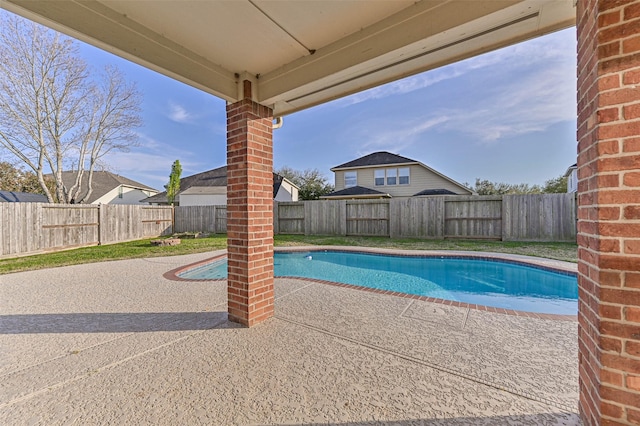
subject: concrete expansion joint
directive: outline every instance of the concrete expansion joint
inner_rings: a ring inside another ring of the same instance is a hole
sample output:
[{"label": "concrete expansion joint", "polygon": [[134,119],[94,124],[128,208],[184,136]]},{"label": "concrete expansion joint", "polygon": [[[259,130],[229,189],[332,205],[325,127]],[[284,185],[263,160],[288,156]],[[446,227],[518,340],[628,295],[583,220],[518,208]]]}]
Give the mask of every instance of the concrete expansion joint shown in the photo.
[{"label": "concrete expansion joint", "polygon": [[11,371],[0,375],[0,380],[4,377],[20,373],[27,370],[61,359],[71,355],[76,355],[84,351],[89,350],[93,348],[99,347],[130,336],[135,333],[127,333],[127,334],[108,340],[92,345],[84,347],[81,349],[74,350],[62,355],[45,360],[41,362],[32,364],[24,367],[20,369]]},{"label": "concrete expansion joint", "polygon": [[404,318],[406,313],[414,303],[415,302],[414,300],[410,300],[410,301],[400,314],[397,316],[400,318]]},{"label": "concrete expansion joint", "polygon": [[575,407],[570,406],[550,399],[543,398],[524,392],[496,384],[489,381],[436,364],[427,362],[423,360],[391,350],[354,339],[349,337],[343,336],[315,326],[280,316],[276,314],[273,318],[279,320],[306,328],[341,340],[346,341],[365,348],[394,356],[401,359],[445,373],[508,393],[512,395],[564,410],[567,414],[575,411]]},{"label": "concrete expansion joint", "polygon": [[[85,379],[95,374],[111,369],[135,359],[158,350],[175,344],[216,328],[228,322],[226,318],[215,322],[213,325],[205,329],[195,331],[187,335],[183,336],[134,354],[130,356],[99,367],[86,370],[82,373],[70,378],[47,386],[1,403],[0,404],[0,409],[4,408],[29,399],[39,395],[62,387],[68,384]],[[126,333],[128,334],[77,350],[57,357],[10,372],[0,376],[0,378],[10,376],[65,357],[74,356],[84,351],[111,343],[118,340],[137,334],[135,333]]]},{"label": "concrete expansion joint", "polygon": [[[442,326],[449,326],[456,329],[464,330],[466,327],[467,321],[471,312],[471,308],[458,308],[460,309],[464,309],[464,315],[461,322],[460,327],[453,325],[441,323]],[[412,320],[423,321],[427,321],[421,318],[417,318],[406,314],[414,304],[415,300],[410,300],[410,301],[400,314],[399,313],[398,318],[402,318]]]},{"label": "concrete expansion joint", "polygon": [[466,327],[467,321],[469,317],[471,310],[470,308],[467,308],[465,312],[465,313],[463,321],[462,326],[461,328],[463,329]]}]

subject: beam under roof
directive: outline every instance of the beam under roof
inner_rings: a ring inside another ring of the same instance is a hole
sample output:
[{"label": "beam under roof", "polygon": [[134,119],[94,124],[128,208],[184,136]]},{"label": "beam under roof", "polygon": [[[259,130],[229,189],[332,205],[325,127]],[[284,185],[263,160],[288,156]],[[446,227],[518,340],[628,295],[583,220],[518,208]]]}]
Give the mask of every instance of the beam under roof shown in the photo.
[{"label": "beam under roof", "polygon": [[231,102],[240,99],[239,82],[244,78],[252,81],[254,100],[274,108],[275,116],[288,114],[350,94],[573,25],[576,21],[573,0],[402,0],[338,1],[285,1],[273,2],[262,0],[211,1],[175,0],[171,1],[135,0],[0,0],[0,6]]}]

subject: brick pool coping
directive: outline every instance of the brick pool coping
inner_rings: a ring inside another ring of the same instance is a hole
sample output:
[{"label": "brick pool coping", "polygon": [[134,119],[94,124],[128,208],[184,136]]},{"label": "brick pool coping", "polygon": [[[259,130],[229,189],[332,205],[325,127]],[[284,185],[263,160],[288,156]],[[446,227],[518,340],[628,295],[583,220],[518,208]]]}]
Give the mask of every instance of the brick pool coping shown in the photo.
[{"label": "brick pool coping", "polygon": [[[274,252],[296,252],[325,251],[388,255],[407,257],[439,258],[443,257],[465,259],[489,260],[522,265],[569,275],[577,275],[577,265],[572,263],[528,256],[486,252],[448,251],[432,251],[387,249],[355,247],[317,246],[277,247]],[[318,279],[289,276],[280,276],[275,279],[293,279],[380,294],[403,298],[423,301],[445,305],[514,316],[549,320],[570,321],[577,321],[577,315],[547,314],[492,307],[425,296],[415,295],[323,280]],[[185,279],[178,275],[227,257],[226,252],[208,259],[176,268],[164,273],[163,277],[169,280],[186,282],[219,281],[226,281],[226,278],[206,279]]]}]

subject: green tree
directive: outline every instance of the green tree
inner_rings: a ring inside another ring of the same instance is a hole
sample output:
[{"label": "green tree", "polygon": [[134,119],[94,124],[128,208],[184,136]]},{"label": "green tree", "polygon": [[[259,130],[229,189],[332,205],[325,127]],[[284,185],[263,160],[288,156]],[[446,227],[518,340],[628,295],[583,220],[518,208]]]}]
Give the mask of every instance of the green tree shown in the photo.
[{"label": "green tree", "polygon": [[563,175],[560,176],[549,180],[548,179],[545,183],[543,190],[544,193],[567,193],[567,183],[568,177]]},{"label": "green tree", "polygon": [[499,182],[492,182],[488,180],[481,180],[480,178],[476,178],[475,186],[470,188],[480,195],[494,195],[517,194],[529,194],[552,193],[567,193],[567,177],[560,175],[562,176],[547,180],[543,186],[535,185],[530,185],[525,183],[517,184],[511,184]]},{"label": "green tree", "polygon": [[475,187],[471,188],[479,195],[496,195],[519,194],[538,194],[543,192],[543,190],[539,185],[519,184],[511,184],[500,182],[492,182],[488,180],[481,180],[480,178],[476,178]]},{"label": "green tree", "polygon": [[176,196],[180,190],[180,180],[182,169],[179,160],[175,160],[172,166],[171,172],[169,178],[169,183],[164,186],[167,192],[167,199],[169,204],[173,205]]},{"label": "green tree", "polygon": [[[19,168],[8,162],[0,162],[0,190],[31,193],[38,194],[45,194],[41,187],[37,177],[34,173]],[[45,178],[45,182],[51,191],[54,187],[54,182],[50,179]]]},{"label": "green tree", "polygon": [[304,200],[317,200],[321,196],[328,194],[334,190],[334,186],[328,182],[325,176],[317,169],[307,169],[303,171],[299,171],[286,166],[285,166],[275,172],[286,178],[299,187],[299,199]]}]

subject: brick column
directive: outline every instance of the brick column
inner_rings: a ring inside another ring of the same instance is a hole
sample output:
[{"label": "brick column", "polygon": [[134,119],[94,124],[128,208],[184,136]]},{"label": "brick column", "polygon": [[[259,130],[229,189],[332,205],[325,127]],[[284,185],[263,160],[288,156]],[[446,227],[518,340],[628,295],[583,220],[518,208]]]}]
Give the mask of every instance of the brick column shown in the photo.
[{"label": "brick column", "polygon": [[579,335],[580,413],[585,425],[621,425],[640,424],[640,0],[579,0],[577,9],[578,41],[578,171],[579,208],[578,238],[579,248]]},{"label": "brick column", "polygon": [[272,110],[249,99],[244,99],[227,106],[227,223],[228,245],[228,314],[230,320],[250,327],[264,321],[273,315],[273,183]]}]

